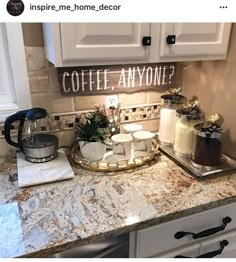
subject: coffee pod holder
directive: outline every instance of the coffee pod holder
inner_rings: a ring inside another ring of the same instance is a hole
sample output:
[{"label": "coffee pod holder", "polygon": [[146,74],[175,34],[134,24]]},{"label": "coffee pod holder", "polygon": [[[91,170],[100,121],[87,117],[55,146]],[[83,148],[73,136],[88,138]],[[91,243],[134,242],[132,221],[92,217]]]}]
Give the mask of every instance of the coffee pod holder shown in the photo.
[{"label": "coffee pod holder", "polygon": [[143,166],[149,163],[156,158],[159,154],[159,150],[157,142],[154,138],[152,144],[152,150],[148,153],[144,151],[135,151],[132,144],[131,155],[127,158],[123,155],[115,155],[112,150],[107,150],[102,159],[102,160],[94,162],[91,161],[82,157],[80,150],[79,144],[75,143],[71,151],[71,157],[73,161],[81,167],[87,170],[98,172],[116,172],[135,169],[139,167]]}]

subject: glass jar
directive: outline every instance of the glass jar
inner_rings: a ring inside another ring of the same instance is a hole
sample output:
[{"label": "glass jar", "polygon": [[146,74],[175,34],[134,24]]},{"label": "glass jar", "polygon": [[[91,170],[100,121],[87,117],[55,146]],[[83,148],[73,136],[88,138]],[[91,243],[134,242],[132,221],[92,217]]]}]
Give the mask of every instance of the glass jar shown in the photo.
[{"label": "glass jar", "polygon": [[160,97],[163,99],[163,105],[161,106],[160,113],[160,124],[158,138],[160,143],[163,144],[169,145],[173,145],[175,136],[175,130],[177,117],[176,116],[176,110],[180,108],[186,100],[186,97],[176,94],[167,94]]},{"label": "glass jar", "polygon": [[190,111],[186,109],[178,109],[176,112],[177,119],[175,132],[174,151],[177,155],[186,156],[191,156],[193,147],[194,130],[194,126],[199,123],[203,121],[203,116],[200,110],[201,109],[194,109]]},{"label": "glass jar", "polygon": [[197,124],[194,128],[194,138],[192,156],[192,162],[202,166],[206,166],[210,167],[219,166],[220,164],[222,154],[221,151],[221,133],[219,132],[215,132],[207,133],[204,131],[202,131],[202,126],[203,128],[204,123],[200,123],[202,124]]}]

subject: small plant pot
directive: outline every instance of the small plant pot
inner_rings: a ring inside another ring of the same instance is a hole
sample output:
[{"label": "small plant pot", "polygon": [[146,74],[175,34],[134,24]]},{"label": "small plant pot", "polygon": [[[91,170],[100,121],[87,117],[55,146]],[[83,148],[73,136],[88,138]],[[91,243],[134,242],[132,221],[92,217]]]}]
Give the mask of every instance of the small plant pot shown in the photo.
[{"label": "small plant pot", "polygon": [[91,142],[81,141],[79,142],[81,154],[84,158],[89,160],[92,161],[98,161],[102,159],[106,151],[106,145],[102,143],[98,142]]}]

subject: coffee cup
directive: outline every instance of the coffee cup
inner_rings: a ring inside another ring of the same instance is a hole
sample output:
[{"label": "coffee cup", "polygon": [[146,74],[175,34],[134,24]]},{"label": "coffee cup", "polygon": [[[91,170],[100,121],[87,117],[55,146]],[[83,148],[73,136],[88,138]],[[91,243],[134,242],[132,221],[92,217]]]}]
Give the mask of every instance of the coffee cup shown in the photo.
[{"label": "coffee cup", "polygon": [[125,133],[133,135],[133,133],[139,131],[143,129],[143,126],[139,124],[125,124],[123,128],[124,128],[124,131]]},{"label": "coffee cup", "polygon": [[134,140],[134,150],[137,151],[146,151],[148,154],[152,149],[152,141],[154,136],[155,136],[152,132],[146,131],[138,131],[133,134]]},{"label": "coffee cup", "polygon": [[129,134],[117,134],[111,137],[113,150],[113,154],[123,155],[127,157],[130,157],[131,153],[132,136]]}]

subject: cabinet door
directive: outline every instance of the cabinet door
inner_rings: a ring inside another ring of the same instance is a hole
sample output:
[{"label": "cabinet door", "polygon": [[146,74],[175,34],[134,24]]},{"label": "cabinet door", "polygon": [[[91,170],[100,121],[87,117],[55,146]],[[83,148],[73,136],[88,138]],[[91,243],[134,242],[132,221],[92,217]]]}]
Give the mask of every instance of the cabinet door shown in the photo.
[{"label": "cabinet door", "polygon": [[[231,24],[223,23],[167,23],[161,25],[161,34],[160,57],[175,57],[182,56],[186,57],[191,56],[199,56],[226,55],[227,53],[228,45],[230,36]],[[166,39],[168,35],[173,35],[176,39],[174,44],[168,44]]]},{"label": "cabinet door", "polygon": [[[177,219],[169,222],[156,225],[136,231],[136,244],[135,253],[135,257],[149,257],[166,252],[170,250],[177,249],[182,247],[191,245],[195,243],[199,240],[203,240],[214,235],[215,236],[228,231],[236,230],[236,204],[234,203],[216,208],[203,212]],[[188,232],[198,233],[206,231],[205,237],[194,239],[191,234],[183,234],[182,236],[176,237],[181,231]],[[233,219],[227,223],[224,221],[228,217]],[[222,225],[225,225],[224,231],[219,229]],[[219,228],[216,230],[209,230],[213,228]]]},{"label": "cabinet door", "polygon": [[236,231],[231,231],[231,232],[218,236],[219,237],[214,237],[208,240],[204,241],[201,242],[200,253],[200,255],[206,254],[206,253],[214,251],[219,249],[220,247],[220,243],[224,240],[228,241],[228,245],[224,247],[222,254],[216,256],[216,258],[236,258]]},{"label": "cabinet door", "polygon": [[62,49],[62,57],[64,61],[77,59],[84,60],[100,60],[109,58],[110,59],[135,59],[146,58],[149,54],[149,50],[148,46],[144,47],[142,44],[142,37],[150,35],[150,24],[146,23],[65,23],[67,24],[62,23],[60,26]]},{"label": "cabinet door", "polygon": [[200,244],[196,244],[186,247],[174,250],[167,253],[161,254],[153,257],[160,258],[174,258],[180,256],[195,257],[199,256],[200,252]]}]

